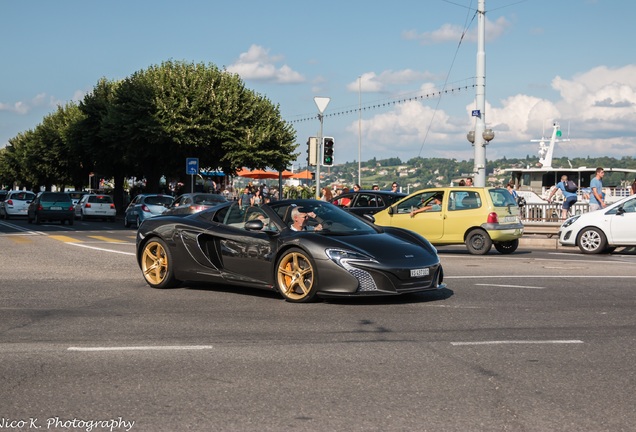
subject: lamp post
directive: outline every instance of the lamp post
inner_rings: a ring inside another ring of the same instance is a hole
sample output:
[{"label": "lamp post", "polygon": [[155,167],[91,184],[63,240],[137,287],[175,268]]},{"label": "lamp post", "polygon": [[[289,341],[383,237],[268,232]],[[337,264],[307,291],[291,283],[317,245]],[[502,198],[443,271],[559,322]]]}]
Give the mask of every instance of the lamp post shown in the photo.
[{"label": "lamp post", "polygon": [[474,182],[475,186],[484,187],[486,178],[486,154],[485,147],[488,141],[483,141],[485,130],[485,0],[478,0],[478,44],[476,63],[476,108],[472,113],[476,118],[473,136],[474,154]]},{"label": "lamp post", "polygon": [[314,97],[314,101],[317,107],[319,112],[318,116],[320,123],[320,131],[317,144],[317,150],[318,158],[316,166],[316,190],[315,195],[316,199],[320,199],[320,171],[323,140],[323,114],[326,108],[330,101],[330,97]]}]

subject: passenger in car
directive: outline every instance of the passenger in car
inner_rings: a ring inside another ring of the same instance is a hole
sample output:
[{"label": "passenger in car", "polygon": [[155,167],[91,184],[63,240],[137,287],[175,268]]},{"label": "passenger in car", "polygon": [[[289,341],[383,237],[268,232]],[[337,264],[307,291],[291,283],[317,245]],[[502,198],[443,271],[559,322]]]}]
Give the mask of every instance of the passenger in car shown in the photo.
[{"label": "passenger in car", "polygon": [[415,214],[428,211],[441,211],[442,200],[442,196],[436,195],[427,205],[411,211],[410,214],[411,217],[414,217]]}]

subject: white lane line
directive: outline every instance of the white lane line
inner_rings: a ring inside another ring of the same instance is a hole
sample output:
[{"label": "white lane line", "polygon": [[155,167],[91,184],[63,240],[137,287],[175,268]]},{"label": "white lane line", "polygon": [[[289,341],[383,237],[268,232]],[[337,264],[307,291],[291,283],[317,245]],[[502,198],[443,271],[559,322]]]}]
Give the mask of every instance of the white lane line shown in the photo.
[{"label": "white lane line", "polygon": [[535,340],[503,340],[501,341],[487,341],[465,342],[451,342],[451,345],[456,346],[479,345],[491,345],[514,344],[580,344],[585,342],[578,340],[547,340],[543,341]]},{"label": "white lane line", "polygon": [[66,349],[69,351],[96,352],[99,351],[130,351],[137,350],[141,351],[164,350],[201,350],[212,349],[213,347],[209,345],[197,345],[189,346],[132,346],[110,347],[70,347]]},{"label": "white lane line", "polygon": [[636,276],[605,275],[593,276],[595,275],[571,275],[567,274],[561,275],[541,275],[537,274],[533,275],[481,275],[459,276],[448,276],[444,275],[444,279],[467,279],[486,278],[490,279],[505,278],[510,279],[511,277],[518,278],[525,278],[544,279],[557,278],[561,279],[565,278],[569,279],[576,278],[593,278],[597,277],[605,279],[609,278],[620,279],[632,279],[636,278]]},{"label": "white lane line", "polygon": [[[96,250],[101,251],[108,252],[121,254],[134,256],[136,255],[135,253],[120,251],[96,247],[83,244],[68,242],[69,243],[64,243],[66,244]],[[122,243],[117,243],[120,244]]]},{"label": "white lane line", "polygon": [[478,286],[483,286],[502,287],[516,288],[533,289],[545,289],[545,287],[526,286],[514,285],[506,285],[500,284],[502,285],[494,284],[474,284]]}]

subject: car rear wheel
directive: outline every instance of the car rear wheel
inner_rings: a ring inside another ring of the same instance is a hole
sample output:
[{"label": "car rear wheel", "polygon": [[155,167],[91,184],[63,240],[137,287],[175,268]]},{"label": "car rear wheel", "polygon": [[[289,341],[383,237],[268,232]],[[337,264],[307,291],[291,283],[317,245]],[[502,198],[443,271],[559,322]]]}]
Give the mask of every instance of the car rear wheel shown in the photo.
[{"label": "car rear wheel", "polygon": [[287,301],[300,303],[313,301],[317,290],[316,272],[314,263],[303,250],[297,248],[293,248],[286,251],[279,259],[276,268],[276,284],[279,291]]},{"label": "car rear wheel", "polygon": [[159,239],[152,239],[144,246],[141,258],[141,267],[144,278],[149,285],[155,288],[170,288],[176,286],[178,283],[174,276],[174,266],[171,253],[163,240]]},{"label": "car rear wheel", "polygon": [[481,229],[477,229],[470,232],[466,238],[465,243],[469,252],[474,255],[482,255],[487,254],[490,250],[492,246],[492,241],[487,232]]},{"label": "car rear wheel", "polygon": [[587,254],[597,254],[602,252],[606,249],[607,245],[607,240],[605,236],[602,231],[596,228],[590,228],[584,228],[579,235],[577,242],[579,248],[582,253]]},{"label": "car rear wheel", "polygon": [[517,250],[519,244],[519,240],[515,238],[515,240],[504,242],[495,243],[494,245],[497,251],[501,253],[502,254],[511,254]]}]

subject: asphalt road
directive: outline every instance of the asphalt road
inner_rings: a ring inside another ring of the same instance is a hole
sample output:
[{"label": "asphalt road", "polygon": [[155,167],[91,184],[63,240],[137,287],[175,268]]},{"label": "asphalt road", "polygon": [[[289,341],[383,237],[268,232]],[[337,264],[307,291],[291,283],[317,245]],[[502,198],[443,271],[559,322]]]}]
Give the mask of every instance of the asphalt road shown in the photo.
[{"label": "asphalt road", "polygon": [[324,301],[306,305],[289,304],[275,293],[224,286],[198,286],[159,291],[146,286],[134,259],[134,229],[124,229],[120,223],[78,222],[72,227],[57,224],[34,226],[22,221],[0,222],[0,429],[34,430],[247,431],[634,431],[636,423],[636,254],[629,253],[584,257],[574,249],[562,251],[520,249],[513,255],[470,256],[462,247],[440,248],[448,288],[433,293],[380,299]]}]

